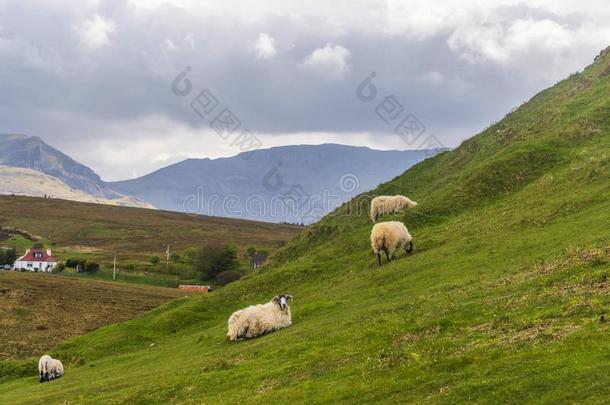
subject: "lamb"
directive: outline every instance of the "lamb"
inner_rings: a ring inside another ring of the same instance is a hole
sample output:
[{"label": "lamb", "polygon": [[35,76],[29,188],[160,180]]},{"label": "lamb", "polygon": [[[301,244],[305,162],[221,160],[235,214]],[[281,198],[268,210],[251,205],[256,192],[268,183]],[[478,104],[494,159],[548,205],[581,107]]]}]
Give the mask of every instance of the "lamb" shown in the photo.
[{"label": "lamb", "polygon": [[48,355],[43,355],[39,360],[38,364],[38,368],[40,380],[41,383],[50,379],[50,376],[48,370],[48,365],[51,360],[54,360]]},{"label": "lamb", "polygon": [[395,253],[397,249],[403,248],[407,254],[411,254],[413,251],[414,245],[413,247],[412,237],[403,223],[398,221],[390,221],[376,224],[373,226],[370,238],[373,251],[377,256],[379,266],[381,266],[381,251],[385,252],[389,262],[396,258]]},{"label": "lamb", "polygon": [[370,216],[373,222],[376,222],[379,218],[385,214],[392,214],[402,212],[407,208],[415,208],[418,204],[405,196],[401,195],[397,195],[393,196],[377,196],[371,201],[370,208]]},{"label": "lamb", "polygon": [[292,324],[290,307],[288,305],[288,300],[292,300],[292,296],[283,294],[275,296],[270,302],[264,304],[254,305],[237,311],[232,314],[228,321],[228,336],[231,341],[235,341],[255,337],[290,326]]},{"label": "lamb", "polygon": [[38,368],[41,383],[45,381],[49,381],[53,379],[57,378],[63,375],[64,371],[63,365],[60,360],[54,359],[48,355],[44,355],[39,359]]}]

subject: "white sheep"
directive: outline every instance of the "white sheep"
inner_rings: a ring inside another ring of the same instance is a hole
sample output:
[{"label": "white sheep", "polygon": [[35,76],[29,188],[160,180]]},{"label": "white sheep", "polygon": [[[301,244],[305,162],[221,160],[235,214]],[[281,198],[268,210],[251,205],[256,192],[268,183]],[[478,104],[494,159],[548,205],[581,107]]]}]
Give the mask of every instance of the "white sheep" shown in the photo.
[{"label": "white sheep", "polygon": [[274,297],[271,301],[265,304],[254,305],[237,311],[232,314],[228,321],[228,336],[231,341],[235,341],[243,339],[256,337],[269,332],[287,327],[292,324],[290,307],[288,305],[288,300],[292,299],[292,296],[283,294]]},{"label": "white sheep", "polygon": [[393,259],[395,259],[395,253],[397,249],[403,248],[407,254],[411,254],[413,251],[413,246],[412,237],[403,223],[398,221],[391,221],[387,222],[382,222],[374,225],[372,229],[370,238],[373,251],[377,256],[378,264],[381,265],[381,252],[385,252],[389,262]]},{"label": "white sheep", "polygon": [[41,383],[50,379],[50,377],[48,369],[48,365],[51,360],[54,360],[48,355],[43,355],[39,360],[38,364],[38,368],[40,380]]},{"label": "white sheep", "polygon": [[60,360],[54,359],[48,355],[43,355],[39,360],[38,367],[40,382],[49,381],[53,379],[57,378],[63,375],[64,371],[63,365]]},{"label": "white sheep", "polygon": [[59,378],[57,377],[63,376],[64,372],[64,368],[62,362],[59,360],[55,359],[51,359],[48,363],[48,371],[51,378],[52,379]]},{"label": "white sheep", "polygon": [[370,217],[373,222],[376,222],[379,218],[385,214],[392,214],[402,212],[407,208],[415,208],[418,204],[405,196],[401,195],[397,195],[393,196],[378,196],[372,199],[370,206]]}]

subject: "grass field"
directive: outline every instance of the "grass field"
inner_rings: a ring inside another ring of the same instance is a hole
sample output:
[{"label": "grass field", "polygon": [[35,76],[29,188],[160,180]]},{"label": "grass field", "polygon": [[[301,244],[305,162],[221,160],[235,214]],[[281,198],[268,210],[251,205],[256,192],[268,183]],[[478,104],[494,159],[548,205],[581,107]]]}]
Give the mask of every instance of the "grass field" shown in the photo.
[{"label": "grass field", "polygon": [[[369,247],[370,222],[361,201],[346,205],[309,228],[274,255],[272,265],[210,295],[172,301],[136,319],[68,340],[51,351],[67,364],[65,377],[48,384],[38,384],[35,371],[27,378],[10,378],[0,386],[0,402],[11,403],[266,403],[278,401],[296,403],[607,403],[610,393],[610,198],[610,56],[607,51],[590,67],[538,95],[504,119],[452,151],[422,162],[377,190],[372,194],[407,194],[420,204],[415,210],[401,217],[415,238],[415,253],[378,268]],[[264,302],[280,292],[293,294],[293,327],[252,340],[230,344],[226,337],[226,320],[233,311],[248,304]]]},{"label": "grass field", "polygon": [[84,280],[58,275],[25,273],[8,271],[0,271],[0,348],[0,361],[10,359],[21,359],[41,354],[66,338],[83,334],[105,325],[130,319],[179,296],[184,296],[183,292],[173,289],[130,285],[100,281]]}]

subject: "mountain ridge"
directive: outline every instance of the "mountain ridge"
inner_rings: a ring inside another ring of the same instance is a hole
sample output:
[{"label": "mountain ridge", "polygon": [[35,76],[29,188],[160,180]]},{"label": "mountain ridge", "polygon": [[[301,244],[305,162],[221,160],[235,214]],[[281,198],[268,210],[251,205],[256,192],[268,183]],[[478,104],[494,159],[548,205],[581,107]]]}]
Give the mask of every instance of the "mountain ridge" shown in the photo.
[{"label": "mountain ridge", "polygon": [[[334,208],[336,204],[399,174],[412,165],[434,154],[437,150],[382,151],[369,148],[335,144],[291,145],[258,150],[230,157],[211,159],[187,159],[132,180],[108,183],[109,187],[150,202],[160,208],[177,211],[194,212],[185,202],[196,199],[205,212],[195,213],[219,216],[238,217],[271,221],[304,222],[313,222]],[[305,207],[289,212],[285,206],[282,212],[272,212],[273,203],[279,199],[292,197]],[[213,206],[207,205],[211,201],[225,201],[232,198],[238,207],[233,213],[220,204]],[[261,201],[265,209],[258,212],[248,210],[248,203],[254,199]]]}]

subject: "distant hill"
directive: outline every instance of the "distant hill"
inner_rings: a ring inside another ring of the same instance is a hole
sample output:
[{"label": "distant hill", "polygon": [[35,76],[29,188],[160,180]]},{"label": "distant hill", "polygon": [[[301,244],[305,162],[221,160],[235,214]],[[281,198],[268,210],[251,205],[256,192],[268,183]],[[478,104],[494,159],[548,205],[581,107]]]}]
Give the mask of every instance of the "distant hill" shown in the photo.
[{"label": "distant hill", "polygon": [[79,190],[98,197],[111,198],[115,197],[116,193],[107,189],[99,176],[91,169],[77,162],[68,156],[47,144],[38,137],[18,134],[0,134],[0,164],[13,167],[29,168],[57,178],[74,190]]},{"label": "distant hill", "polygon": [[[120,205],[154,208],[152,205],[124,195],[108,187],[94,171],[47,144],[38,137],[18,134],[0,134],[0,165],[15,168],[30,169],[30,171],[9,171],[4,168],[0,174],[0,183],[8,190],[15,189],[14,193],[32,196],[50,195],[54,197],[72,199],[78,201],[87,201]],[[33,170],[44,175],[35,180],[36,175]]]},{"label": "distant hill", "polygon": [[109,187],[125,194],[132,195],[163,209],[227,217],[237,217],[276,222],[313,222],[352,197],[400,174],[413,165],[437,152],[429,150],[407,151],[381,151],[368,148],[331,144],[286,146],[259,150],[247,155],[216,159],[189,159],[133,180],[109,183]]},{"label": "distant hill", "polygon": [[205,245],[235,243],[242,251],[249,245],[254,245],[258,248],[274,251],[300,232],[303,228],[294,226],[234,219],[211,217],[130,207],[121,207],[61,200],[13,196],[0,196],[0,225],[23,229],[33,234],[41,236],[52,244],[59,254],[65,247],[70,251],[83,247],[94,248],[98,260],[109,262],[115,252],[119,253],[121,260],[147,260],[152,255],[164,255],[166,244],[171,244],[173,252],[179,252],[188,247],[198,248]]},{"label": "distant hill", "polygon": [[135,198],[126,196],[113,199],[108,199],[95,196],[79,190],[74,190],[69,187],[59,179],[31,169],[5,166],[0,165],[0,195],[16,195],[36,197],[49,197],[74,201],[113,205],[138,207],[147,208],[155,208],[151,205],[143,202]]}]

